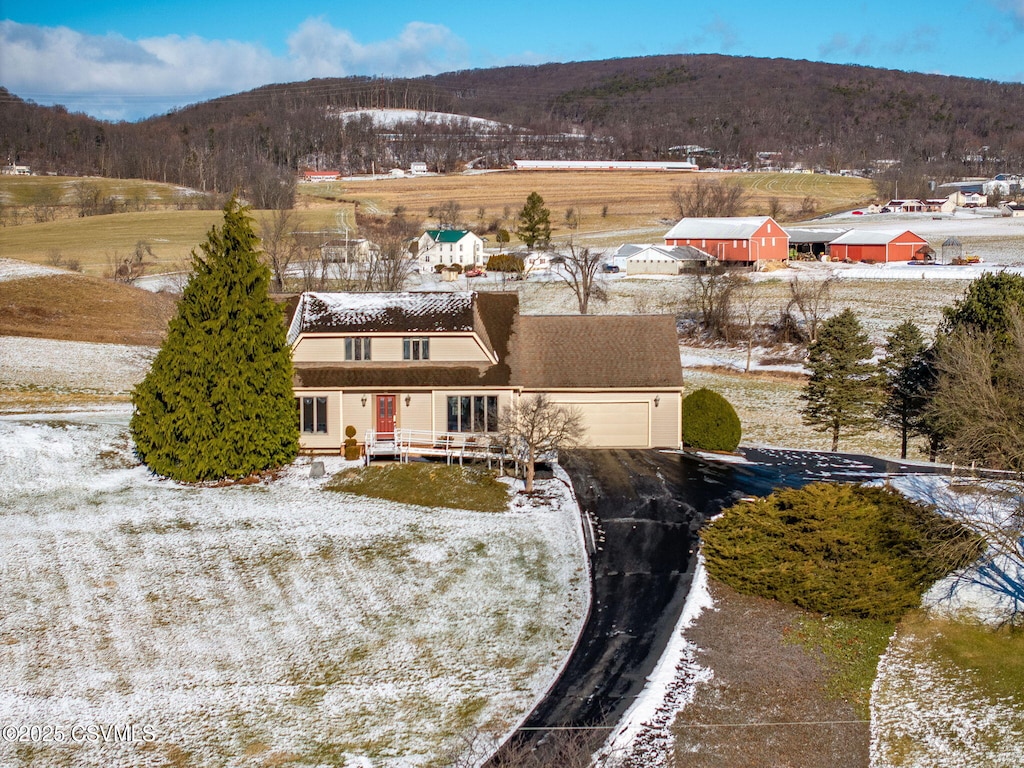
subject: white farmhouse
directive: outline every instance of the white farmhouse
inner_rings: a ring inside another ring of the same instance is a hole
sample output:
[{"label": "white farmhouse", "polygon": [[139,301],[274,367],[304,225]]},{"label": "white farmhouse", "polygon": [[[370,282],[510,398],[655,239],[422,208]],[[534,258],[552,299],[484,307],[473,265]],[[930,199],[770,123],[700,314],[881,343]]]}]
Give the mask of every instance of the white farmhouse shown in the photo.
[{"label": "white farmhouse", "polygon": [[417,259],[425,265],[456,264],[464,266],[484,263],[484,248],[482,239],[473,232],[466,230],[441,229],[439,230],[428,230],[421,235],[418,241]]}]

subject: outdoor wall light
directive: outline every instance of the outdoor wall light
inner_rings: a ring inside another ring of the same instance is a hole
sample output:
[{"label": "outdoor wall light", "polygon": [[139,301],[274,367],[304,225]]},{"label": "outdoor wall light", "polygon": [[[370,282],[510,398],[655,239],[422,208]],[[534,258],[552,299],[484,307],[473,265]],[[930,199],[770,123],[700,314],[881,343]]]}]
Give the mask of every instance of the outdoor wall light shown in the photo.
[{"label": "outdoor wall light", "polygon": [[361,403],[363,407],[366,407],[367,403],[367,397],[364,393],[361,398]]},{"label": "outdoor wall light", "polygon": [[405,404],[408,408],[409,407],[411,403],[411,395],[407,394],[404,399]]},{"label": "outdoor wall light", "polygon": [[660,405],[660,395],[656,395],[654,399],[654,406],[657,407]]}]

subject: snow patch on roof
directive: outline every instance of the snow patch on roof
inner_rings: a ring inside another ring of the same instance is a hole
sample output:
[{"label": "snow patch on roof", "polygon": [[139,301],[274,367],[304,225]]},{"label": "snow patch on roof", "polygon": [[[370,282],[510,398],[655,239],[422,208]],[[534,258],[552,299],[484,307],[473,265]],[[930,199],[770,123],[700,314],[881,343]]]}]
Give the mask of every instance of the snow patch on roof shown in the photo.
[{"label": "snow patch on roof", "polygon": [[289,330],[289,342],[293,343],[300,333],[313,329],[342,331],[347,330],[373,330],[386,331],[391,329],[407,331],[474,331],[473,307],[477,293],[470,291],[452,292],[337,293],[310,292],[303,294]]}]

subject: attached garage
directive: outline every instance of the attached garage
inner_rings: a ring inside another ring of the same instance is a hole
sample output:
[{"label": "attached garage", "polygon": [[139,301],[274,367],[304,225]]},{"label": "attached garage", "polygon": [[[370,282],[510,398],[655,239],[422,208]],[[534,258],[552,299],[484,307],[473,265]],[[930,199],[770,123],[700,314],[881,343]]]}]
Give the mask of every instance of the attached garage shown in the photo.
[{"label": "attached garage", "polygon": [[681,440],[681,404],[683,385],[675,318],[668,316],[559,315],[555,316],[519,316],[512,344],[512,384],[525,396],[544,393],[558,404],[572,405],[581,412],[587,431],[581,443],[587,448],[677,448]]},{"label": "attached garage", "polygon": [[650,402],[612,402],[604,403],[564,401],[565,405],[575,408],[582,416],[586,431],[584,441],[588,447],[599,448],[613,447],[620,448],[647,448],[651,445],[650,428]]}]

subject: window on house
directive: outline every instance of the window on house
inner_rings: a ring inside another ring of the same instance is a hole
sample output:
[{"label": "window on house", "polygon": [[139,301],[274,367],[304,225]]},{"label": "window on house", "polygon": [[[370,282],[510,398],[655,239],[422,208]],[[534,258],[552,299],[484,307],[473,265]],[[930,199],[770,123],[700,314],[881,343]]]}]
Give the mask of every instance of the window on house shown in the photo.
[{"label": "window on house", "polygon": [[481,433],[498,431],[498,399],[496,395],[463,395],[459,396],[448,396],[447,400],[448,432],[474,432]]},{"label": "window on house", "polygon": [[304,434],[324,434],[328,433],[327,422],[327,397],[304,397],[296,399],[299,408],[301,429]]},{"label": "window on house", "polygon": [[344,340],[345,354],[345,360],[371,360],[371,337],[349,337]]},{"label": "window on house", "polygon": [[429,360],[429,337],[424,337],[420,338],[403,338],[403,360]]}]

